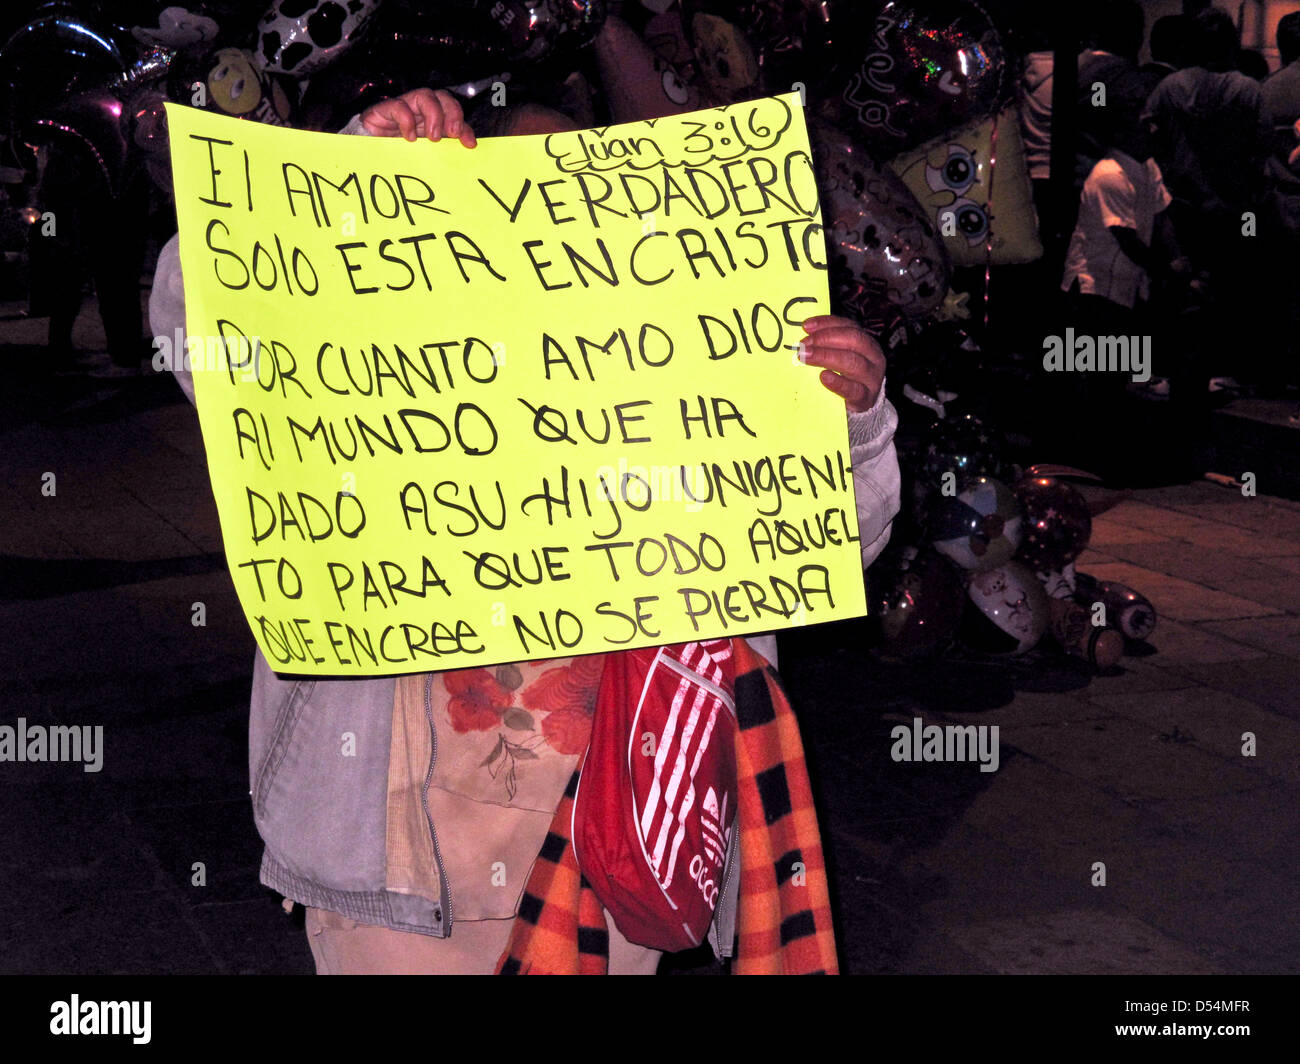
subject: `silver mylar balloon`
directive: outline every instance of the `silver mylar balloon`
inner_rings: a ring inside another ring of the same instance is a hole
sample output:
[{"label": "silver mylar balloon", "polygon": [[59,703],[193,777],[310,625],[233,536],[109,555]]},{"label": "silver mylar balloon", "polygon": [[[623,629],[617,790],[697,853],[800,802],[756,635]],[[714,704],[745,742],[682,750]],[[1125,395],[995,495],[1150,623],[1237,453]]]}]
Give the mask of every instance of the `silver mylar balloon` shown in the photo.
[{"label": "silver mylar balloon", "polygon": [[841,306],[861,319],[886,302],[910,317],[924,316],[941,304],[948,289],[950,268],[947,253],[935,229],[912,194],[892,171],[876,163],[854,137],[817,121],[810,126],[816,174],[826,230],[832,292]]}]

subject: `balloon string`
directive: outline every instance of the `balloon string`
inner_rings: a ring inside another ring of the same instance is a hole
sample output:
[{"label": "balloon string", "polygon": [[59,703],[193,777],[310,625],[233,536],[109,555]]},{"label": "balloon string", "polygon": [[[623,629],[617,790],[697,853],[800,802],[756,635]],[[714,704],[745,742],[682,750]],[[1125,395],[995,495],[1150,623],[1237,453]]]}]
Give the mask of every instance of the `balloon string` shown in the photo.
[{"label": "balloon string", "polygon": [[993,210],[994,178],[996,163],[998,120],[999,116],[995,112],[990,137],[989,174],[987,202],[988,220],[985,251],[986,257],[983,298],[983,328],[986,339],[988,334],[990,294],[991,263],[993,244],[993,225],[994,217]]}]

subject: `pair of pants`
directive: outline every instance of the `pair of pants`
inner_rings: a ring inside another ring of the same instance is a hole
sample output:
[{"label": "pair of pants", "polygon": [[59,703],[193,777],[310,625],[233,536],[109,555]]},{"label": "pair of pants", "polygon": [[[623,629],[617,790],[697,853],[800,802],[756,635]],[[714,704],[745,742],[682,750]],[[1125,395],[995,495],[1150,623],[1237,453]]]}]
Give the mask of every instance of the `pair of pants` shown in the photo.
[{"label": "pair of pants", "polygon": [[[491,920],[456,923],[449,938],[439,938],[360,923],[331,911],[307,907],[305,919],[307,936],[319,975],[389,975],[412,974],[491,975],[505,949],[514,920]],[[628,942],[608,919],[609,931],[609,974],[654,975],[662,953]]]}]

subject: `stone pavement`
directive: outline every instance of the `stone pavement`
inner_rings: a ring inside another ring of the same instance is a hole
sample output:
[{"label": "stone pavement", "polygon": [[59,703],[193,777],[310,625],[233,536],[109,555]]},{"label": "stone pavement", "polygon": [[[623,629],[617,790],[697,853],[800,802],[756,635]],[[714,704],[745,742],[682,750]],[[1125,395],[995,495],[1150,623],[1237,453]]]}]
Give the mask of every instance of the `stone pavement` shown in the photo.
[{"label": "stone pavement", "polygon": [[[1111,674],[1094,677],[1084,665],[1047,656],[1024,662],[947,661],[919,670],[864,660],[848,626],[820,654],[797,654],[785,669],[816,764],[850,970],[862,972],[1135,973],[1300,972],[1300,814],[1300,504],[1199,483],[1141,491],[1095,520],[1090,548],[1078,561],[1079,570],[1128,584],[1148,596],[1161,616],[1144,656],[1124,658]],[[997,772],[980,774],[977,764],[897,764],[888,758],[890,728],[919,716],[929,723],[999,725],[1002,759]],[[1094,862],[1105,864],[1106,886],[1092,886]],[[1256,756],[1242,756],[1245,732],[1255,735]]]},{"label": "stone pavement", "polygon": [[[879,664],[863,652],[860,624],[824,626],[783,636],[783,670],[802,719],[818,789],[847,972],[1294,972],[1300,969],[1300,827],[1300,505],[1208,484],[1136,492],[1100,519],[1081,569],[1143,590],[1161,614],[1150,652],[1099,678],[1074,663],[949,661],[912,669]],[[0,764],[0,973],[306,973],[313,966],[300,928],[256,880],[260,848],[247,799],[247,689],[253,646],[226,575],[195,417],[169,378],[42,374],[36,324],[5,320],[0,306],[0,354],[9,386],[0,396],[0,632],[0,721],[104,726],[104,770],[85,774],[78,765]],[[890,729],[919,715],[928,723],[998,724],[1002,763],[992,774],[973,764],[898,764],[889,759]],[[714,971],[703,958],[681,958],[675,971]],[[1242,757],[1242,733],[1256,735],[1257,756]],[[1105,863],[1106,886],[1092,886],[1094,862]],[[46,473],[56,475],[57,494],[41,495]],[[207,624],[191,623],[202,602]]]}]

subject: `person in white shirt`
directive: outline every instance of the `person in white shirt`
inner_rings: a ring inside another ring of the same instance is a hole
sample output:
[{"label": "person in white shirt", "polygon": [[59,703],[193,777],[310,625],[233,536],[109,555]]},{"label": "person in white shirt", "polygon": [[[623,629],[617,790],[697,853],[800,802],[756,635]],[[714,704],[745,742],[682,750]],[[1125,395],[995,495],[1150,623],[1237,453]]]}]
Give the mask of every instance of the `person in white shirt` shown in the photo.
[{"label": "person in white shirt", "polygon": [[[1093,168],[1084,183],[1078,218],[1067,252],[1062,289],[1069,292],[1076,288],[1080,296],[1092,297],[1129,310],[1150,296],[1151,247],[1158,217],[1172,201],[1164,185],[1158,165],[1149,157],[1142,161],[1118,147],[1113,147]],[[1103,308],[1099,311],[1109,320],[1121,320],[1128,316]]]},{"label": "person in white shirt", "polygon": [[[1130,338],[1134,342],[1163,339],[1167,332],[1151,328],[1146,307],[1152,291],[1152,276],[1187,275],[1189,262],[1180,256],[1166,213],[1172,199],[1164,184],[1158,164],[1150,157],[1147,133],[1131,113],[1116,113],[1108,135],[1109,146],[1085,179],[1076,222],[1066,254],[1061,289],[1068,294],[1069,318],[1077,336]],[[1070,437],[1090,442],[1079,460],[1105,475],[1120,475],[1132,459],[1123,452],[1123,431],[1101,434],[1105,438],[1097,442],[1096,425],[1118,423],[1125,389],[1132,381],[1126,372],[1073,373],[1059,383]],[[1173,363],[1181,356],[1162,341],[1151,345],[1151,377],[1145,387],[1158,395],[1169,395],[1168,376],[1181,377],[1184,368]]]}]

